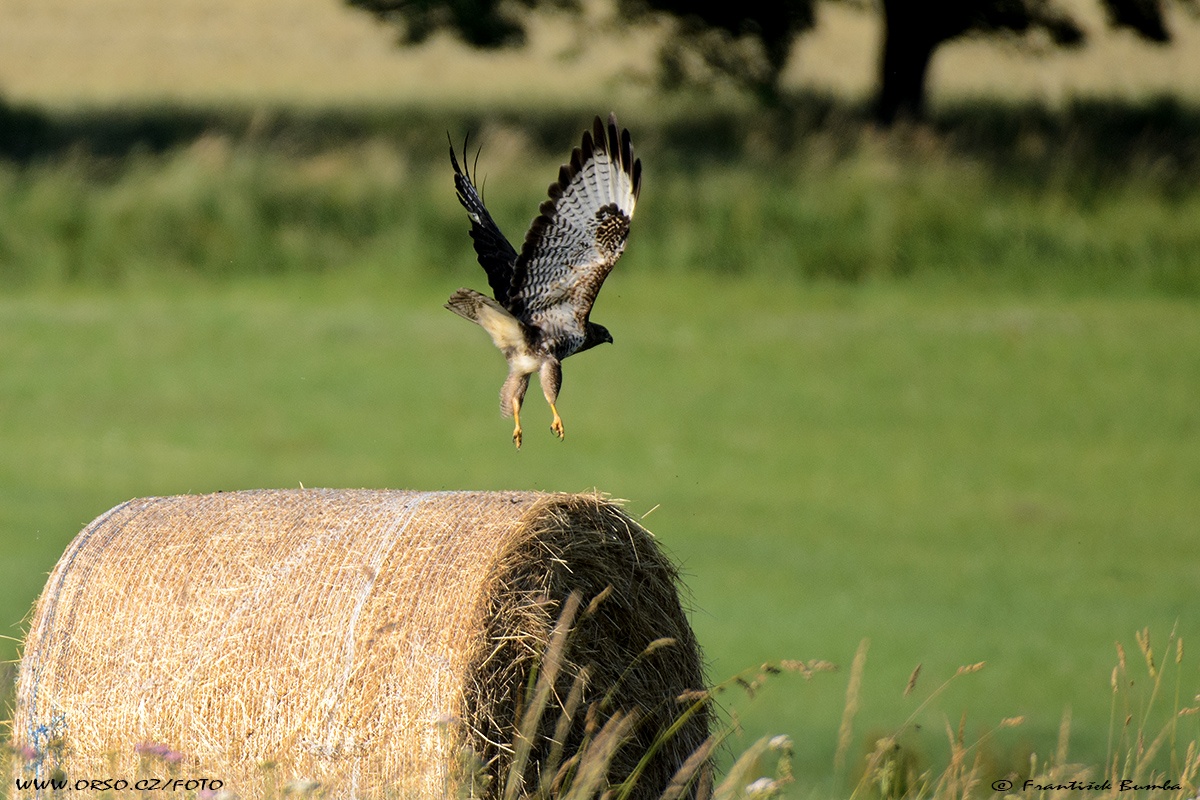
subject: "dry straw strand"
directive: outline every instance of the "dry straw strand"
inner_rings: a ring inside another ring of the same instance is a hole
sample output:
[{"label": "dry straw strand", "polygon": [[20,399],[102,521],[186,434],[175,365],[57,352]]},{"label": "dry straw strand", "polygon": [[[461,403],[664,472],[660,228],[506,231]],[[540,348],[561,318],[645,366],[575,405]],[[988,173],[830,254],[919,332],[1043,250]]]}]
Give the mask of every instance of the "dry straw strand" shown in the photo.
[{"label": "dry straw strand", "polygon": [[852,743],[854,719],[859,709],[861,685],[870,643],[869,639],[863,638],[860,643],[853,659],[847,687],[845,704],[839,730],[834,766],[835,773],[840,776],[844,769],[846,757]]}]

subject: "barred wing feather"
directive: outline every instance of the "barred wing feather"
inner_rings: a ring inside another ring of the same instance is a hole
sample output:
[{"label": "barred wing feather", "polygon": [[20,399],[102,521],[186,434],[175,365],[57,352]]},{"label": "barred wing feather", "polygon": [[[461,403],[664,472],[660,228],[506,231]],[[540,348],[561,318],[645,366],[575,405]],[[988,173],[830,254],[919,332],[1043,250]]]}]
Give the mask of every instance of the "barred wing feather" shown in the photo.
[{"label": "barred wing feather", "polygon": [[561,167],[558,181],[549,186],[549,199],[542,204],[539,216],[533,221],[513,270],[510,307],[515,315],[544,329],[584,327],[602,284],[623,251],[640,188],[641,161],[634,158],[628,130],[618,132],[615,116],[610,116],[606,126],[597,116],[592,131],[584,133],[581,147],[574,149],[569,163]]}]

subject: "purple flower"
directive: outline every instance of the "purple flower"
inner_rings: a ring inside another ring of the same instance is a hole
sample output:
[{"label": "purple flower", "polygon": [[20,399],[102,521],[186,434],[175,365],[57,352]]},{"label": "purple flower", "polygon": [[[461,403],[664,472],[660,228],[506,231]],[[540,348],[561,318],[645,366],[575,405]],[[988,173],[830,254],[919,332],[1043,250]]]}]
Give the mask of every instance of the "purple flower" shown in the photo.
[{"label": "purple flower", "polygon": [[153,742],[144,742],[135,746],[135,751],[142,755],[156,757],[172,764],[179,763],[183,758],[183,754],[174,750],[167,745]]}]

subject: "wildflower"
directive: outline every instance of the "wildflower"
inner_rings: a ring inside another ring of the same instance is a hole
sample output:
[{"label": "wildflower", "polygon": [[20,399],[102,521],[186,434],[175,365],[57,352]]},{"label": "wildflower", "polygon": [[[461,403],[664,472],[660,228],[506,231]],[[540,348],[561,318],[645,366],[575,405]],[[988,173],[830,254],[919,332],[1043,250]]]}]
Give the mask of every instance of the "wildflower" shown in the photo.
[{"label": "wildflower", "polygon": [[769,778],[764,777],[758,779],[747,785],[745,790],[747,798],[765,798],[770,796],[779,788],[777,782]]},{"label": "wildflower", "polygon": [[306,778],[292,780],[284,786],[283,791],[284,795],[289,794],[308,795],[314,792],[320,785],[318,781]]},{"label": "wildflower", "polygon": [[183,754],[162,743],[148,742],[143,742],[135,746],[135,752],[141,755],[158,758],[170,764],[177,764],[183,760]]}]

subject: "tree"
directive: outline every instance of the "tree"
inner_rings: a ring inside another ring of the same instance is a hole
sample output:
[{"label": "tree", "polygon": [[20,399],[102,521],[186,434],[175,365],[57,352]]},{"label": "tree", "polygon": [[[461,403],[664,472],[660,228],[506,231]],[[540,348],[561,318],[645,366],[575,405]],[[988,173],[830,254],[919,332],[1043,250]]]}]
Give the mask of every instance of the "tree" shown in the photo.
[{"label": "tree", "polygon": [[618,8],[627,20],[634,21],[655,15],[668,17],[675,23],[659,52],[662,83],[671,88],[695,80],[706,72],[730,77],[768,104],[778,101],[780,79],[797,36],[814,25],[814,0],[739,0],[735,2],[697,3],[686,0],[617,0]]},{"label": "tree", "polygon": [[[797,35],[813,25],[813,0],[744,0],[706,4],[675,0],[615,0],[618,10],[627,24],[638,24],[658,15],[674,23],[659,55],[662,80],[670,87],[704,80],[714,74],[727,76],[769,103],[778,98],[779,79]],[[580,0],[345,0],[352,6],[369,12],[398,28],[402,44],[418,44],[440,29],[448,31],[470,45],[487,49],[524,44],[527,16],[536,9],[548,8],[580,14],[583,10]]]},{"label": "tree", "polygon": [[[1070,47],[1082,45],[1085,38],[1083,30],[1073,18],[1050,0],[883,0],[884,37],[880,59],[875,113],[879,123],[890,124],[900,117],[919,118],[924,114],[928,68],[933,54],[941,44],[967,34],[1009,32],[1024,35],[1037,31],[1044,32],[1055,45]],[[1130,28],[1147,40],[1160,43],[1169,41],[1161,0],[1102,0],[1112,26]]]},{"label": "tree", "polygon": [[419,44],[439,30],[451,31],[471,46],[489,49],[524,44],[526,15],[538,6],[559,8],[577,12],[581,9],[577,0],[346,0],[349,5],[369,12],[399,29],[401,44]]},{"label": "tree", "polygon": [[[677,0],[616,0],[618,9],[631,25],[655,15],[672,21],[671,34],[664,40],[659,60],[665,85],[674,86],[713,74],[730,77],[769,104],[779,100],[780,79],[797,36],[814,25],[814,0],[740,0],[706,4]],[[1068,12],[1051,0],[875,0],[881,10],[884,28],[875,105],[876,120],[887,126],[902,117],[919,118],[924,114],[928,68],[938,46],[968,34],[1045,34],[1055,46],[1078,46],[1084,42],[1085,32]],[[545,6],[581,14],[581,0],[346,0],[350,5],[367,10],[400,27],[405,43],[418,43],[437,30],[449,30],[473,46],[489,48],[523,43],[528,13]],[[1162,0],[1100,0],[1112,26],[1129,28],[1150,42],[1169,42]],[[1197,10],[1200,0],[1176,0]]]}]

